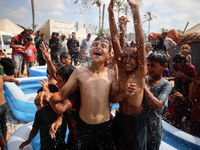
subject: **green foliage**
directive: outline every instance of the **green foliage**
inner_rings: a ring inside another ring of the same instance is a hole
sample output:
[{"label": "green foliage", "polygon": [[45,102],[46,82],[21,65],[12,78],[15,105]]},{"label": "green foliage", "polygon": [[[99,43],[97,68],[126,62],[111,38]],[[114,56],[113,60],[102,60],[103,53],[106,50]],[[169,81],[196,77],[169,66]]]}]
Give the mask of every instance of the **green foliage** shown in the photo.
[{"label": "green foliage", "polygon": [[177,32],[181,34],[183,34],[183,31],[181,29],[177,29]]},{"label": "green foliage", "polygon": [[161,32],[165,31],[169,31],[169,29],[161,28],[160,32],[161,30]]}]

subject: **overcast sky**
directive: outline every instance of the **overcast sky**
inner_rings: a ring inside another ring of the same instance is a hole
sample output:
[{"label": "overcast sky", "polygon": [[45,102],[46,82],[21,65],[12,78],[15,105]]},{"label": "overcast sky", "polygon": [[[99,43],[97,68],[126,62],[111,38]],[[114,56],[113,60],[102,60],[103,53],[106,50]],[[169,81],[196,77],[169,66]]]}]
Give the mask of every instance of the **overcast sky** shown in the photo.
[{"label": "overcast sky", "polygon": [[[143,1],[140,7],[142,21],[146,20],[143,15],[150,11],[157,17],[152,20],[151,25],[151,32],[160,32],[161,28],[170,29],[179,29],[184,30],[187,22],[189,21],[188,29],[199,23],[200,23],[200,0],[143,0]],[[95,5],[88,8],[84,7],[80,5],[81,3],[74,4],[74,0],[34,0],[35,6],[35,21],[39,28],[49,19],[64,21],[77,22],[78,20],[79,28],[80,30],[84,25],[92,27],[88,30],[91,30],[93,26],[98,26],[98,19],[99,21],[98,12],[98,7]],[[30,27],[32,23],[32,17],[31,0],[0,0],[0,19],[7,18],[16,23],[21,25],[25,27]],[[110,0],[102,0],[102,4],[104,3],[106,4],[105,15],[105,21],[104,28],[109,29],[108,21],[108,17],[107,8]],[[128,25],[128,32],[134,32],[132,22],[132,17],[129,13],[128,17],[131,22]],[[144,22],[143,25],[144,31],[147,32],[148,30],[148,22]],[[115,15],[117,18],[117,11]],[[120,14],[123,15],[123,13]]]}]

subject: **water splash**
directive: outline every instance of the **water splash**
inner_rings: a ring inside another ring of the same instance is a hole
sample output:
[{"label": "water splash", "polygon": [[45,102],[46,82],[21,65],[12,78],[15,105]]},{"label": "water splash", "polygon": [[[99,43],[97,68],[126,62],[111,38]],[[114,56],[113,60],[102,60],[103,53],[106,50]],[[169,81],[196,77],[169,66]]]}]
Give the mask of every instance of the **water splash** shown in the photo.
[{"label": "water splash", "polygon": [[85,26],[87,32],[92,34],[96,33],[97,28],[98,24],[98,20],[95,20],[99,18],[98,13],[98,8],[95,3],[94,5],[93,2],[94,1],[88,0],[78,0],[78,2],[80,9],[80,14],[83,18]]}]

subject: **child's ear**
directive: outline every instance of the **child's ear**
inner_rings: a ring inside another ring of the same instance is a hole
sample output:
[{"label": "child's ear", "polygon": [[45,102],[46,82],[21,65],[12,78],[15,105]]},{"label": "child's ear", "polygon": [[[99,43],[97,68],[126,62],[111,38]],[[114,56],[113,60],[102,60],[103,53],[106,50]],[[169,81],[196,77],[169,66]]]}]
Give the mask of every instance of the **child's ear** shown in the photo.
[{"label": "child's ear", "polygon": [[107,57],[107,59],[110,59],[111,57],[111,53],[109,53]]}]

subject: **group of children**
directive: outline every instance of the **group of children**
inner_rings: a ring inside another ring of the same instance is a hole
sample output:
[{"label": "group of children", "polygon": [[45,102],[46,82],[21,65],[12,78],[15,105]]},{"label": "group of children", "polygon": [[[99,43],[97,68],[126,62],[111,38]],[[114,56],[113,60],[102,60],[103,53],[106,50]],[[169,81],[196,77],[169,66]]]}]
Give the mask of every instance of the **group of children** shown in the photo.
[{"label": "group of children", "polygon": [[[41,149],[59,149],[92,150],[96,149],[103,150],[130,150],[134,149],[151,150],[158,150],[162,139],[162,127],[161,116],[164,106],[167,106],[168,98],[172,88],[172,84],[164,78],[162,74],[167,65],[168,57],[165,52],[159,51],[152,53],[148,56],[146,65],[146,60],[144,44],[144,37],[140,15],[139,8],[141,0],[127,0],[132,12],[133,16],[136,38],[136,47],[126,47],[121,44],[114,17],[114,6],[115,0],[111,0],[108,8],[111,37],[114,53],[114,58],[117,65],[112,65],[118,68],[118,71],[112,67],[105,67],[107,62],[112,56],[112,52],[110,40],[104,36],[100,36],[95,39],[90,50],[91,64],[85,67],[73,68],[69,63],[66,56],[62,56],[61,60],[65,65],[58,69],[55,68],[48,55],[48,47],[42,45],[43,57],[46,59],[49,73],[57,82],[58,90],[52,90],[47,81],[42,81],[43,88],[42,92],[39,92],[35,99],[35,103],[38,108],[33,126],[28,139],[20,145],[20,150],[29,143],[40,129],[41,137]],[[119,107],[114,118],[111,116],[108,100],[113,103],[119,103]],[[64,141],[64,134],[68,123],[69,134],[66,148]],[[125,30],[127,21],[125,17],[120,20],[123,30]],[[148,77],[146,75],[148,68]]]}]

